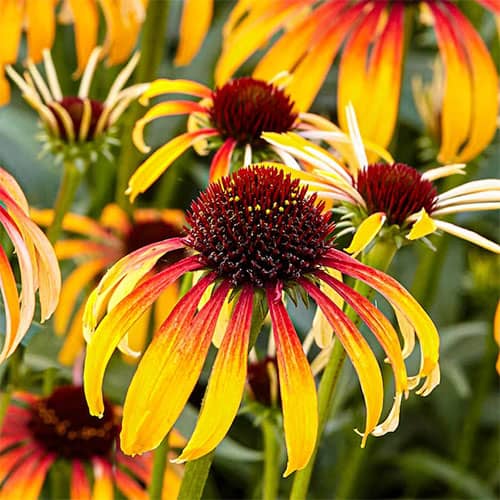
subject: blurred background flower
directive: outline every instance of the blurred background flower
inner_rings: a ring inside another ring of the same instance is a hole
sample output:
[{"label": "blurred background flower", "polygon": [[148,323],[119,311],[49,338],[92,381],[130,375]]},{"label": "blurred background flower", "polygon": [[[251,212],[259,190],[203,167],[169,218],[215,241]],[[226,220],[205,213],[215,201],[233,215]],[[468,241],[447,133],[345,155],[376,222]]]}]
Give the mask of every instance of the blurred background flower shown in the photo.
[{"label": "blurred background flower", "polygon": [[[468,161],[476,156],[490,143],[496,131],[498,78],[494,62],[479,34],[453,1],[445,0],[395,1],[385,0],[327,0],[320,2],[312,0],[277,0],[270,5],[266,2],[239,0],[225,26],[223,50],[215,71],[215,79],[219,85],[227,81],[252,54],[263,47],[267,49],[254,70],[253,77],[267,80],[279,71],[289,71],[294,77],[289,87],[299,110],[308,110],[320,89],[337,54],[342,51],[339,68],[337,97],[339,121],[343,129],[347,129],[346,105],[351,102],[360,117],[360,128],[363,136],[385,147],[391,142],[398,113],[405,52],[412,39],[412,31],[418,15],[419,21],[434,27],[443,68],[433,78],[443,80],[440,93],[433,96],[433,122],[439,121],[437,129],[441,145],[439,160],[443,162]],[[495,0],[477,0],[478,4],[500,15],[500,4]]]},{"label": "blurred background flower", "polygon": [[[20,498],[35,499],[43,497],[43,489],[47,476],[52,473],[57,476],[52,480],[63,485],[69,481],[69,488],[56,493],[72,500],[92,498],[112,498],[118,491],[127,498],[148,499],[147,489],[151,480],[153,458],[149,453],[132,458],[125,455],[119,449],[118,437],[121,424],[121,409],[106,401],[104,416],[100,419],[88,415],[82,386],[60,386],[46,398],[25,392],[15,393],[9,406],[0,433],[0,460],[2,464],[0,479],[3,498]],[[170,463],[165,471],[163,499],[176,498],[182,477],[182,467]],[[177,431],[172,431],[169,441],[172,448],[182,447],[185,441]],[[68,464],[69,477],[65,477],[60,467],[61,463]]]}]

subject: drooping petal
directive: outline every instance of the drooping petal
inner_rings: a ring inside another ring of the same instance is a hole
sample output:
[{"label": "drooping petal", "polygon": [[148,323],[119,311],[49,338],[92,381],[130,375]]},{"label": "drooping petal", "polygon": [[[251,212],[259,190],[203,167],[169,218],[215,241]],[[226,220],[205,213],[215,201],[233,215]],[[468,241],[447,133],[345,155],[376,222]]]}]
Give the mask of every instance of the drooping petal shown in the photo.
[{"label": "drooping petal", "polygon": [[131,203],[133,202],[139,194],[147,190],[165,171],[178,157],[192,145],[198,141],[203,140],[218,135],[218,131],[214,129],[202,129],[198,131],[185,133],[176,137],[161,147],[156,151],[143,163],[139,167],[131,177],[125,194],[129,195]]},{"label": "drooping petal", "polygon": [[373,333],[382,347],[390,362],[394,373],[396,389],[396,393],[401,393],[407,390],[407,375],[401,348],[397,334],[389,321],[371,302],[356,291],[323,271],[319,271],[316,275],[335,290],[357,313]]},{"label": "drooping petal", "polygon": [[167,268],[143,283],[119,303],[105,316],[88,342],[84,371],[84,382],[85,392],[91,415],[102,415],[104,408],[102,396],[102,383],[106,366],[114,351],[123,337],[159,296],[164,289],[185,273],[195,269],[200,266],[195,260],[187,258]]},{"label": "drooping petal", "polygon": [[301,279],[300,284],[316,302],[326,316],[335,332],[338,339],[346,351],[358,376],[365,401],[366,411],[366,423],[361,446],[364,447],[368,436],[376,426],[381,416],[383,403],[383,384],[379,366],[375,357],[369,346],[354,324],[321,290],[306,279]]},{"label": "drooping petal", "polygon": [[[12,338],[6,336],[2,351],[0,354],[0,362],[3,362],[7,357],[11,355],[19,344],[26,333],[33,319],[35,308],[35,292],[36,288],[35,279],[35,271],[32,264],[30,252],[24,240],[15,223],[5,210],[0,204],[0,220],[14,246],[18,260],[21,274],[20,318],[17,330]],[[5,332],[8,336],[9,331]]]},{"label": "drooping petal", "polygon": [[36,64],[42,60],[42,50],[51,48],[54,40],[55,32],[55,9],[54,0],[26,0],[26,15],[27,29],[28,57]]},{"label": "drooping petal", "polygon": [[5,318],[5,329],[3,332],[5,335],[4,347],[10,344],[15,337],[20,324],[20,315],[19,300],[15,278],[7,256],[1,245],[0,247],[0,289],[2,294]]},{"label": "drooping petal", "polygon": [[179,43],[174,61],[174,65],[181,66],[188,65],[198,52],[202,45],[211,23],[213,11],[213,0],[184,0],[179,33]]},{"label": "drooping petal", "polygon": [[310,366],[304,353],[299,339],[279,293],[274,289],[268,288],[266,292],[276,349],[281,398],[283,410],[283,421],[288,457],[287,467],[284,473],[285,477],[297,470],[303,469],[308,463],[312,455],[317,438],[318,426],[318,407],[316,389]]},{"label": "drooping petal", "polygon": [[[474,28],[468,20],[452,2],[446,2],[446,6],[450,13],[453,20],[451,25],[462,41],[469,61],[472,88],[471,117],[470,128],[468,132],[468,141],[458,155],[458,161],[469,161],[477,156],[490,142],[493,138],[497,128],[497,117],[498,105],[494,104],[498,102],[498,75],[493,61],[486,46]],[[456,80],[450,85],[456,85],[461,89],[462,83]]]},{"label": "drooping petal", "polygon": [[[265,9],[257,7],[255,14],[251,13],[244,18],[236,29],[226,38],[222,52],[215,69],[215,79],[217,86],[226,83],[240,65],[268,40],[289,20],[293,19],[311,0],[294,0],[290,2],[276,1],[267,4]],[[277,69],[276,73],[281,70]]]},{"label": "drooping petal", "polygon": [[330,250],[324,264],[340,271],[344,274],[363,281],[383,295],[388,301],[404,315],[413,326],[420,341],[422,356],[420,372],[420,376],[428,376],[437,364],[439,356],[439,337],[435,326],[425,311],[401,284],[386,274],[373,268],[366,266],[349,256],[337,250]]},{"label": "drooping petal", "polygon": [[70,500],[91,500],[91,495],[90,484],[88,479],[83,465],[81,461],[76,459],[72,461],[72,466],[70,490]]},{"label": "drooping petal", "polygon": [[97,42],[99,15],[95,0],[69,0],[74,24],[76,52],[77,54],[77,69],[75,75],[76,77],[82,74],[93,50],[97,46]]},{"label": "drooping petal", "polygon": [[222,177],[229,175],[230,171],[231,161],[232,155],[237,144],[237,141],[231,138],[227,138],[223,144],[217,151],[212,160],[209,173],[209,182],[216,182]]},{"label": "drooping petal", "polygon": [[196,427],[190,440],[177,461],[193,460],[208,453],[217,446],[227,433],[236,415],[243,393],[247,367],[247,353],[252,315],[253,291],[250,287],[244,287],[235,306],[225,335],[216,358]]},{"label": "drooping petal", "polygon": [[364,219],[358,228],[349,246],[344,250],[347,252],[353,254],[354,257],[366,248],[373,240],[377,235],[383,226],[387,218],[384,212],[377,212]]},{"label": "drooping petal", "polygon": [[181,299],[147,349],[140,363],[129,387],[124,406],[123,426],[121,434],[121,445],[124,452],[133,455],[151,450],[157,446],[172,427],[186,403],[189,396],[200,374],[210,346],[218,315],[230,286],[228,282],[222,282],[210,300],[193,319],[196,308],[203,292],[213,279],[214,275],[208,275],[199,282]]},{"label": "drooping petal", "polygon": [[2,33],[2,46],[0,54],[0,66],[7,64],[12,64],[16,62],[19,46],[22,30],[24,11],[24,4],[16,0],[1,0],[0,5],[2,14],[0,17],[0,33]]}]

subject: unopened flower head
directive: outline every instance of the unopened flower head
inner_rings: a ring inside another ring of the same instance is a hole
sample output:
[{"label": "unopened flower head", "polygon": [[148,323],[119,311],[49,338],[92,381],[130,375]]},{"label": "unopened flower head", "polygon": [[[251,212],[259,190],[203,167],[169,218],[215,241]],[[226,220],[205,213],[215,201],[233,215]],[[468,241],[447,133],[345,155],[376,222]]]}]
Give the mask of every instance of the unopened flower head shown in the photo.
[{"label": "unopened flower head", "polygon": [[[324,204],[303,185],[271,164],[246,166],[208,186],[192,203],[187,215],[189,226],[185,238],[171,238],[136,251],[122,259],[108,271],[88,300],[84,316],[84,328],[88,341],[84,374],[86,396],[92,414],[99,415],[104,411],[101,390],[105,369],[114,350],[122,344],[125,335],[168,285],[190,271],[204,271],[203,275],[179,301],[154,336],[139,364],[126,396],[121,444],[125,453],[134,454],[155,448],[176,421],[197,381],[213,339],[219,347],[196,428],[179,460],[193,460],[213,450],[224,437],[237,413],[245,386],[252,319],[268,307],[276,349],[277,368],[288,456],[287,474],[306,466],[314,449],[317,436],[318,417],[316,389],[311,368],[283,301],[283,293],[308,295],[318,304],[351,359],[359,377],[367,406],[367,418],[362,444],[370,433],[379,435],[396,428],[402,396],[424,379],[420,392],[427,395],[439,380],[437,331],[429,317],[401,285],[385,274],[362,264],[335,248],[329,212],[324,210]],[[398,335],[385,316],[365,298],[335,277],[334,270],[365,282],[381,293],[410,325],[406,351],[411,352],[411,332],[417,331],[421,348],[421,366],[416,376],[408,378]],[[372,350],[355,325],[320,287],[320,283],[342,297],[368,325],[388,356],[395,376],[396,402],[387,420],[379,424],[382,410],[383,387],[380,369]],[[155,271],[151,277],[143,279],[166,253],[181,250],[188,252],[183,259]],[[320,340],[323,346],[332,342],[331,336]]]},{"label": "unopened flower head", "polygon": [[202,156],[215,151],[210,167],[209,180],[214,181],[229,173],[234,165],[248,166],[252,162],[266,160],[282,160],[286,154],[279,148],[272,147],[261,138],[263,131],[280,133],[294,131],[300,134],[304,131],[316,128],[327,121],[313,114],[297,112],[293,98],[285,88],[290,79],[288,74],[282,74],[269,81],[265,81],[247,77],[237,78],[213,90],[199,83],[185,80],[158,80],[152,83],[140,99],[143,104],[147,104],[150,98],[165,94],[184,94],[202,99],[198,102],[184,100],[162,102],[154,106],[136,123],[133,134],[135,145],[145,153],[151,149],[145,144],[143,135],[145,126],[156,118],[189,113],[188,132],[176,137],[158,149],[138,168],[129,181],[128,193],[132,199],[149,188],[158,177],[183,153],[191,146]]},{"label": "unopened flower head", "polygon": [[[440,148],[438,158],[441,163],[470,161],[483,151],[494,137],[497,126],[497,111],[498,77],[494,61],[480,35],[455,2],[448,0],[301,0],[262,2],[238,0],[224,28],[223,49],[215,71],[216,84],[223,85],[251,55],[265,47],[253,74],[254,78],[266,80],[281,71],[289,71],[294,77],[288,88],[300,112],[308,109],[323,84],[336,57],[340,53],[337,102],[341,127],[347,131],[346,105],[351,101],[360,117],[360,128],[365,137],[385,147],[390,143],[397,119],[406,48],[412,43],[405,28],[416,12],[420,22],[433,27],[442,65],[435,75],[435,80],[441,82],[439,94],[427,103],[425,117],[438,124]],[[496,0],[476,0],[468,3],[479,4],[499,16],[500,6]]]},{"label": "unopened flower head", "polygon": [[346,232],[356,232],[348,251],[356,254],[365,249],[376,236],[385,228],[385,233],[395,237],[398,246],[409,240],[423,238],[439,230],[450,233],[496,253],[500,253],[500,246],[476,233],[439,218],[444,215],[470,211],[495,210],[500,209],[500,181],[496,179],[486,179],[468,182],[439,194],[432,181],[452,175],[465,173],[465,164],[454,164],[435,168],[422,173],[408,165],[394,162],[391,157],[384,154],[387,163],[369,163],[353,109],[350,105],[347,111],[349,123],[349,136],[336,132],[322,132],[314,137],[326,138],[329,134],[331,141],[337,140],[339,149],[349,147],[351,154],[347,154],[347,161],[294,134],[263,133],[263,137],[272,144],[283,149],[309,167],[305,171],[297,170],[299,164],[294,162],[282,167],[285,171],[290,171],[311,185],[320,196],[332,199],[342,204],[336,210],[343,214],[343,220],[338,225]]},{"label": "unopened flower head", "polygon": [[[63,220],[63,230],[67,235],[58,240],[54,246],[57,257],[60,261],[73,260],[76,265],[63,282],[61,299],[55,311],[53,327],[56,335],[65,336],[65,341],[59,353],[59,361],[65,365],[72,365],[84,348],[84,342],[82,328],[82,319],[85,303],[89,293],[87,289],[90,283],[97,284],[105,271],[127,254],[150,244],[170,237],[179,236],[183,233],[184,215],[180,210],[172,210],[136,209],[132,214],[132,221],[118,205],[110,204],[104,208],[99,220],[73,213],[66,214]],[[128,343],[129,349],[126,353],[126,360],[134,360],[142,351],[145,345],[152,311],[128,333]],[[172,308],[178,298],[178,284],[174,283],[161,294],[154,312],[154,318],[157,325],[161,324]],[[40,226],[49,227],[54,217],[53,210],[39,210],[31,209],[31,216]],[[156,264],[158,268],[182,257],[182,252],[173,252]]]},{"label": "unopened flower head", "polygon": [[81,158],[95,162],[99,154],[105,155],[108,159],[112,159],[111,146],[117,144],[115,124],[130,103],[144,91],[145,85],[136,85],[123,89],[138,62],[140,54],[136,53],[118,75],[113,83],[105,100],[101,101],[90,98],[89,93],[93,76],[101,54],[102,49],[98,47],[93,50],[83,73],[77,95],[65,96],[62,92],[49,50],[43,51],[46,82],[33,62],[28,61],[28,70],[21,76],[9,65],[6,69],[8,74],[21,90],[24,98],[38,112],[43,128],[41,139],[45,150],[49,151],[60,160]]},{"label": "unopened flower head", "polygon": [[6,236],[14,249],[18,265],[21,282],[19,293],[14,272],[9,261],[9,256],[1,245],[0,248],[0,289],[4,304],[5,314],[5,337],[0,356],[0,364],[14,352],[25,336],[33,320],[35,313],[36,291],[39,295],[42,322],[51,316],[58,302],[61,288],[61,277],[54,249],[40,229],[29,217],[29,205],[20,187],[12,176],[0,167],[0,236]]},{"label": "unopened flower head", "polygon": [[[152,472],[153,460],[150,454],[132,458],[120,452],[118,439],[121,423],[121,409],[105,399],[103,419],[89,416],[82,387],[68,385],[57,388],[47,398],[28,393],[15,393],[7,411],[0,434],[3,446],[0,452],[0,458],[4,466],[0,480],[2,491],[8,498],[39,498],[45,481],[56,461],[64,462],[70,466],[70,489],[64,496],[73,500],[92,497],[99,498],[116,490],[128,498],[145,498]],[[165,478],[163,499],[177,497],[182,473],[178,466],[170,466]],[[184,440],[175,430],[170,439],[170,445],[182,447]],[[59,468],[56,474],[62,474]]]}]

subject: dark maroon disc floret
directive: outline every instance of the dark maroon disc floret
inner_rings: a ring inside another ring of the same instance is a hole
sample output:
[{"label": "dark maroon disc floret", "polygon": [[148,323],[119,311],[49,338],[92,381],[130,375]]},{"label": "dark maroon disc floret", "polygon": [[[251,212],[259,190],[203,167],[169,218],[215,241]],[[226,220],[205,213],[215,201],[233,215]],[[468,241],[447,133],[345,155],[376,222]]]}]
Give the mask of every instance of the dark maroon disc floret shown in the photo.
[{"label": "dark maroon disc floret", "polygon": [[234,80],[213,91],[213,105],[211,111],[211,120],[224,139],[233,138],[241,144],[249,143],[255,147],[267,144],[261,138],[262,131],[283,133],[291,130],[298,115],[293,111],[294,103],[282,90],[272,84],[249,77],[242,77]]},{"label": "dark maroon disc floret", "polygon": [[[64,108],[68,114],[72,122],[76,140],[79,140],[80,129],[82,122],[84,110],[84,99],[80,98],[80,97],[68,96],[59,101],[58,104]],[[94,139],[97,126],[99,119],[104,110],[104,105],[100,101],[89,99],[91,112],[90,113],[90,122],[88,131],[84,139],[86,142]],[[47,105],[51,108],[56,119],[59,131],[59,136],[64,140],[68,140],[69,138],[62,120],[59,114],[52,104]]]},{"label": "dark maroon disc floret", "polygon": [[105,409],[103,418],[94,417],[90,415],[85,399],[83,388],[79,386],[64,386],[56,389],[49,397],[40,399],[32,405],[32,414],[29,424],[30,431],[44,449],[69,459],[88,459],[95,456],[107,457],[114,445],[120,430],[117,417],[111,404],[105,400],[104,405]]},{"label": "dark maroon disc floret", "polygon": [[408,216],[419,211],[423,208],[430,214],[435,208],[437,195],[437,191],[431,182],[422,178],[421,174],[414,168],[402,163],[397,163],[390,165],[381,163],[371,164],[359,173],[356,185],[357,189],[367,204],[368,213],[384,212],[390,224],[397,224],[402,226]]},{"label": "dark maroon disc floret", "polygon": [[317,269],[319,259],[333,246],[331,235],[334,226],[330,222],[330,214],[323,212],[324,202],[317,202],[316,194],[308,195],[306,186],[275,168],[255,165],[240,170],[216,183],[210,185],[191,205],[187,218],[191,228],[186,239],[187,244],[199,252],[202,264],[213,270],[222,278],[230,280],[233,286],[248,284],[258,287],[294,280]]}]

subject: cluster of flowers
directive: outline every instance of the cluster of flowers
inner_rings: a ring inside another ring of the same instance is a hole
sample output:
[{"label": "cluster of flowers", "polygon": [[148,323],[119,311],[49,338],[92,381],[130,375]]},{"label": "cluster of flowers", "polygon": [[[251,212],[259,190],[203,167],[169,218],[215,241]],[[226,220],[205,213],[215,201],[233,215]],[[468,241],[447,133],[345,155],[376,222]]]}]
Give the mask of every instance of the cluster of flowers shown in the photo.
[{"label": "cluster of flowers", "polygon": [[[165,100],[153,106],[136,123],[131,137],[139,150],[149,152],[143,136],[146,125],[162,116],[189,115],[186,132],[168,141],[144,161],[131,176],[126,193],[134,203],[191,146],[201,155],[212,154],[208,185],[190,204],[187,212],[106,205],[98,220],[83,215],[31,209],[15,179],[0,168],[0,222],[15,251],[21,282],[20,293],[7,252],[0,246],[0,287],[5,308],[5,336],[0,363],[12,356],[25,336],[35,315],[35,293],[39,294],[42,322],[54,314],[54,332],[66,338],[58,360],[73,366],[85,352],[83,384],[59,388],[45,398],[19,391],[7,412],[0,437],[0,481],[8,494],[36,498],[55,458],[62,457],[72,463],[71,494],[74,498],[91,496],[86,464],[92,464],[95,496],[115,484],[126,496],[145,497],[152,467],[150,451],[156,448],[173,428],[199,378],[212,344],[218,349],[195,430],[186,445],[178,435],[170,436],[183,450],[176,462],[196,459],[214,450],[231,428],[249,379],[250,387],[260,369],[252,347],[268,314],[274,347],[263,373],[275,370],[275,388],[266,387],[266,404],[275,404],[279,393],[288,458],[285,476],[306,466],[314,453],[320,428],[315,375],[328,361],[334,340],[341,343],[357,374],[366,404],[366,422],[361,441],[396,430],[401,402],[413,390],[425,397],[439,382],[439,335],[430,317],[404,287],[385,272],[397,248],[443,230],[498,254],[500,245],[442,218],[457,212],[500,209],[500,180],[488,179],[466,182],[440,193],[433,181],[466,171],[463,163],[477,156],[490,142],[496,127],[497,74],[484,43],[455,4],[447,0],[421,0],[421,19],[434,25],[445,74],[437,106],[428,100],[418,103],[430,128],[440,139],[439,166],[423,173],[396,160],[386,151],[396,123],[405,42],[404,19],[418,2],[356,0],[237,2],[226,25],[214,90],[194,81],[161,79],[124,88],[140,59],[137,53],[121,70],[103,102],[88,97],[93,75],[104,53],[111,64],[123,62],[133,49],[146,10],[146,1],[99,2],[109,29],[104,48],[96,47],[98,19],[97,2],[66,1],[58,17],[74,23],[81,85],[76,96],[63,96],[49,51],[54,37],[54,8],[43,7],[44,22],[31,23],[40,12],[27,0],[25,12],[16,1],[4,0],[0,29],[9,23],[7,46],[0,48],[0,69],[6,71],[41,118],[47,148],[65,163],[94,162],[99,154],[111,155],[120,116],[135,99],[146,106],[151,98],[181,93],[191,100]],[[212,4],[185,1],[177,63],[186,65],[196,54],[210,23]],[[140,358],[125,399],[123,413],[104,399],[102,388],[106,367],[117,348],[131,361]],[[339,126],[308,110],[342,45],[338,90]],[[382,422],[384,388],[379,362],[357,324],[362,320],[384,351],[394,375],[394,405]],[[303,345],[286,308],[287,300],[310,297],[318,307],[308,339]],[[261,59],[253,75],[231,79],[236,69],[271,37],[275,42]],[[24,19],[28,28],[28,65],[23,77],[13,69]],[[367,287],[383,296],[394,310],[399,329],[370,301]],[[386,253],[382,271],[355,258],[385,246]],[[405,360],[415,351],[415,336],[421,346],[418,372],[408,376]],[[74,259],[78,264],[61,285],[58,260]],[[166,495],[175,494],[181,473],[174,468]],[[321,353],[311,364],[308,356],[309,339],[314,339]],[[338,237],[353,234],[346,250],[335,248]],[[485,7],[500,13],[500,5],[495,0],[480,0]],[[47,84],[34,64],[44,59]],[[0,100],[7,101],[7,86],[0,78]],[[343,275],[368,286],[348,286]],[[49,228],[49,241],[37,225]],[[156,331],[148,341],[151,321]],[[72,238],[60,238],[61,229]]]}]

